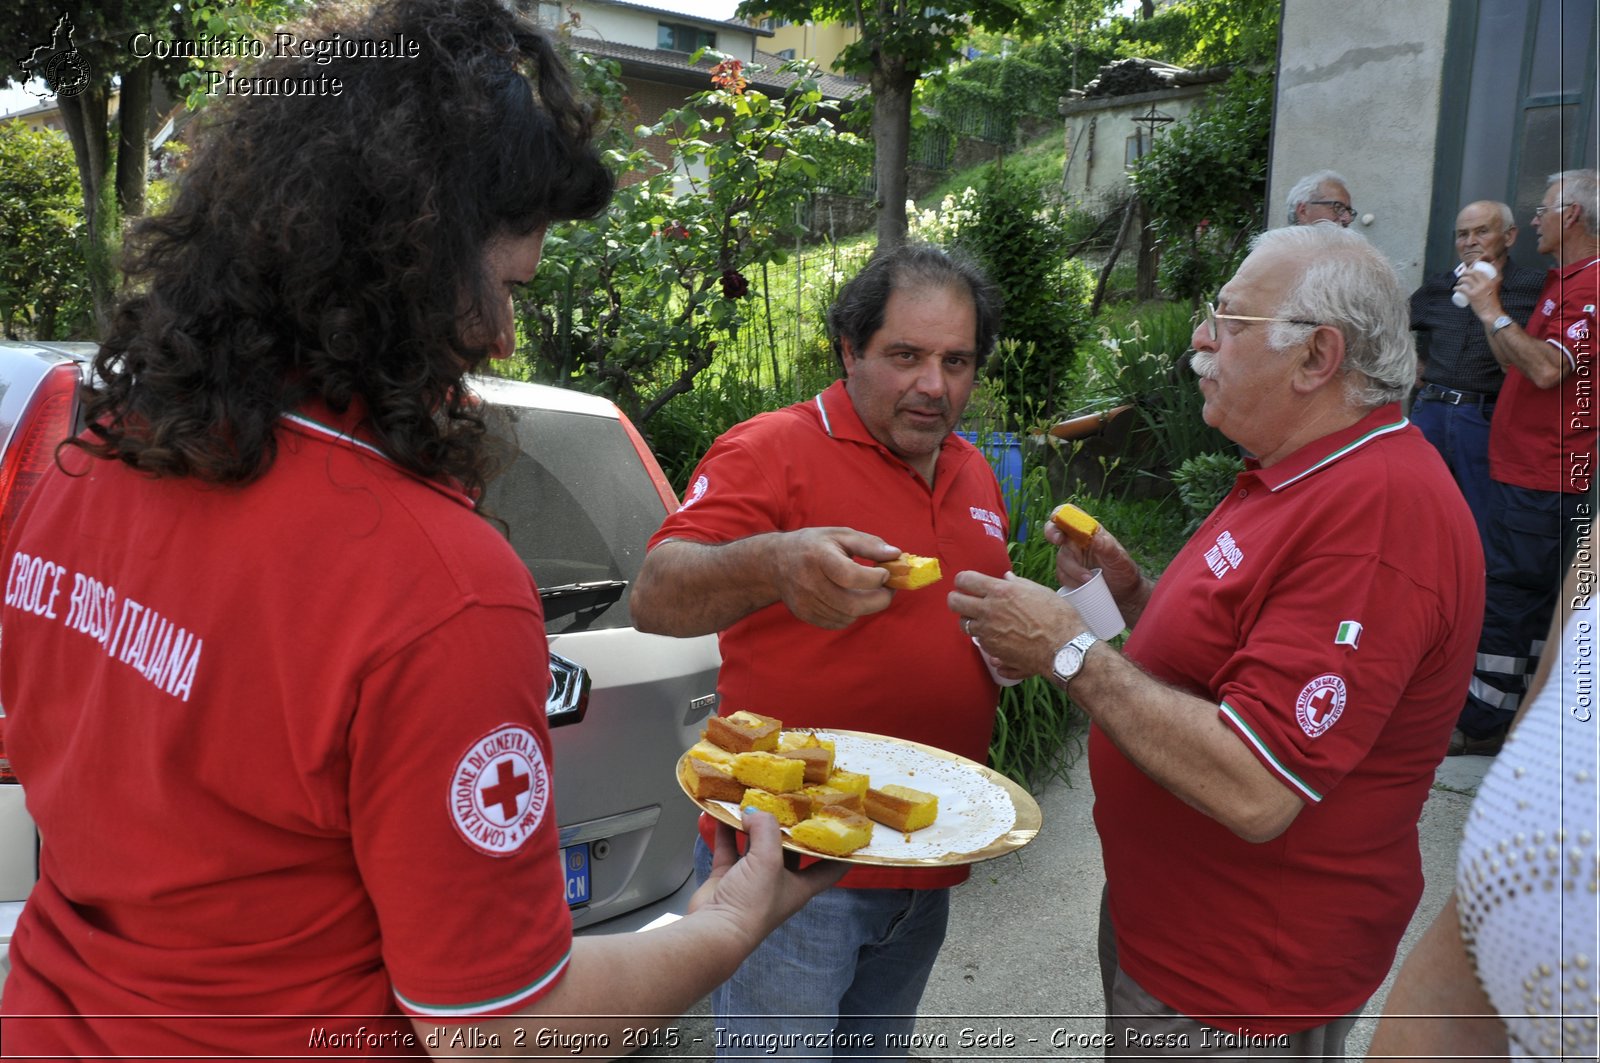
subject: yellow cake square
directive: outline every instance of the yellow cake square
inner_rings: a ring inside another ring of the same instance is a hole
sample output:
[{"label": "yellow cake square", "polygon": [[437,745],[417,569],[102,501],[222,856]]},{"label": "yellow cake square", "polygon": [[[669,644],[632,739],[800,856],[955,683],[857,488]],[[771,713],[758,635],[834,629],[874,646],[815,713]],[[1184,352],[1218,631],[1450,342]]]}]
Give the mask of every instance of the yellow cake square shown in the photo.
[{"label": "yellow cake square", "polygon": [[800,790],[804,783],[805,766],[803,762],[767,752],[738,753],[734,758],[733,775],[747,786],[778,793]]},{"label": "yellow cake square", "polygon": [[922,829],[934,823],[938,809],[938,801],[935,795],[897,784],[887,784],[879,788],[869,788],[864,797],[864,811],[869,818],[904,833]]},{"label": "yellow cake square", "polygon": [[731,772],[733,761],[735,754],[707,740],[703,739],[689,748],[688,753],[689,757],[720,766]]},{"label": "yellow cake square", "polygon": [[799,822],[788,832],[792,841],[833,857],[847,855],[868,845],[872,837],[872,823],[864,816],[841,808],[831,807],[820,810],[816,815]]},{"label": "yellow cake square", "polygon": [[745,790],[741,800],[741,808],[752,807],[772,814],[781,827],[791,827],[811,815],[811,800],[801,792],[773,793],[763,790],[750,788]]},{"label": "yellow cake square", "polygon": [[807,785],[802,792],[811,799],[814,809],[829,805],[838,805],[860,813],[864,810],[863,794],[825,785]]},{"label": "yellow cake square", "polygon": [[896,560],[880,563],[880,567],[886,568],[890,573],[890,577],[885,584],[888,588],[899,590],[915,590],[939,581],[941,577],[940,565],[937,558],[915,555],[903,552]]},{"label": "yellow cake square", "polygon": [[864,795],[869,787],[870,780],[868,775],[837,768],[828,776],[826,784],[832,788],[858,794]]},{"label": "yellow cake square", "polygon": [[775,749],[782,726],[781,721],[746,710],[740,710],[725,716],[714,716],[709,719],[703,737],[715,745],[735,753],[754,751],[769,751]]},{"label": "yellow cake square", "polygon": [[679,776],[686,791],[697,800],[736,801],[741,799],[746,788],[743,784],[734,779],[730,769],[691,757],[685,757],[680,761]]}]

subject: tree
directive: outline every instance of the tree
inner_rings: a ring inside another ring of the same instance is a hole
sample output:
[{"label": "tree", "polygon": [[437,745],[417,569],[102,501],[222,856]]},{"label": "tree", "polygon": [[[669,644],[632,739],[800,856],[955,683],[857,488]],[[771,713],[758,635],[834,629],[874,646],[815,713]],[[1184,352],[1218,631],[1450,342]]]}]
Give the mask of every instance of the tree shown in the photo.
[{"label": "tree", "polygon": [[[970,216],[962,221],[951,242],[974,255],[1004,294],[1004,337],[1019,344],[1022,356],[1010,367],[997,358],[990,362],[991,376],[1004,372],[1003,389],[1014,417],[1038,406],[1043,398],[1060,394],[1073,364],[1075,352],[1089,332],[1089,294],[1092,276],[1086,265],[1068,255],[1071,238],[1068,209],[1047,203],[1044,189],[996,167],[964,203],[970,202]],[[1008,424],[1007,429],[1022,429],[1022,424]]]},{"label": "tree", "polygon": [[[694,387],[695,378],[713,363],[719,336],[736,333],[749,318],[750,275],[767,264],[785,262],[784,247],[799,234],[795,212],[820,173],[812,146],[836,135],[822,116],[834,108],[817,87],[814,70],[795,62],[781,68],[797,77],[782,99],[749,89],[739,60],[726,58],[711,71],[714,86],[637,134],[665,139],[674,154],[674,167],[665,169],[624,138],[612,136],[612,162],[624,173],[644,173],[645,179],[621,185],[608,213],[592,222],[553,228],[547,237],[541,269],[518,306],[534,354],[527,372],[537,379],[607,394],[641,427],[669,401]],[[620,96],[614,64],[579,55],[573,61],[586,86],[611,108]]]},{"label": "tree", "polygon": [[[250,30],[295,7],[293,0],[227,6],[176,4],[169,0],[115,0],[65,14],[57,0],[20,0],[0,9],[0,77],[21,83],[40,76],[55,96],[76,159],[89,252],[90,283],[97,315],[103,317],[111,305],[116,285],[113,261],[120,239],[120,218],[144,214],[152,124],[150,106],[159,89],[177,93],[182,77],[205,66],[231,65]],[[207,58],[173,56],[173,52],[207,51]],[[112,96],[120,95],[116,117],[110,115]]]},{"label": "tree", "polygon": [[1071,38],[1095,64],[1136,56],[1188,67],[1239,66],[1270,67],[1276,56],[1280,0],[1180,0],[1142,17],[1115,17]]},{"label": "tree", "polygon": [[919,77],[941,69],[960,56],[961,45],[973,25],[999,32],[1031,25],[1032,15],[1020,0],[953,0],[944,7],[925,6],[912,0],[745,0],[738,9],[740,16],[776,16],[798,21],[834,22],[854,25],[861,36],[840,55],[843,69],[866,80],[871,95],[871,134],[875,150],[877,241],[881,249],[904,243],[906,231],[907,170],[913,96]]},{"label": "tree", "polygon": [[0,243],[0,331],[8,338],[64,339],[73,337],[89,324],[90,302],[83,257],[81,201],[70,144],[61,135],[47,130],[33,131],[21,122],[0,123],[0,231],[7,235]]},{"label": "tree", "polygon": [[1188,0],[1194,34],[1192,49],[1184,58],[1186,66],[1271,66],[1276,58],[1279,19],[1281,9],[1280,0]]}]

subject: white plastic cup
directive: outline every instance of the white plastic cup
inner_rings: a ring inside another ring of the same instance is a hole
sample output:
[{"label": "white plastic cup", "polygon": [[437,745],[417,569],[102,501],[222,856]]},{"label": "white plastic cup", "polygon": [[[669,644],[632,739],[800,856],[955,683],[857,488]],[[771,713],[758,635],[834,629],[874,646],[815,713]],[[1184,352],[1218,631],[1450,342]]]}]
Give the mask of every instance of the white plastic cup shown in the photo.
[{"label": "white plastic cup", "polygon": [[[1492,279],[1497,276],[1497,270],[1492,264],[1480,258],[1469,267],[1465,263],[1459,264],[1454,271],[1455,276],[1459,278],[1470,268],[1474,272],[1480,273]],[[1452,293],[1451,300],[1453,304],[1459,308],[1466,308],[1470,303],[1465,293],[1457,290]]]},{"label": "white plastic cup", "polygon": [[1104,640],[1113,638],[1123,633],[1126,627],[1125,621],[1104,579],[1102,570],[1097,568],[1091,571],[1089,578],[1081,585],[1075,588],[1060,588],[1057,593],[1071,603],[1097,638]]},{"label": "white plastic cup", "polygon": [[975,637],[971,637],[971,641],[983,658],[994,682],[1002,688],[1014,686],[1022,682],[1022,678],[1010,678],[1002,677],[998,672],[994,661],[983,651],[980,641]]}]

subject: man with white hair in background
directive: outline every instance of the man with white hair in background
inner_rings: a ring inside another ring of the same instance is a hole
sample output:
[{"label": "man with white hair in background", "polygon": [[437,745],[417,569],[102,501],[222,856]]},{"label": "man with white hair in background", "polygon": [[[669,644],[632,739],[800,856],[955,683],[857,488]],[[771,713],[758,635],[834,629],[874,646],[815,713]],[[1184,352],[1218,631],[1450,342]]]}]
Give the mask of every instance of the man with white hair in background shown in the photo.
[{"label": "man with white hair in background", "polygon": [[1333,170],[1322,170],[1303,177],[1291,189],[1287,198],[1288,225],[1306,225],[1321,221],[1330,221],[1347,228],[1355,216],[1347,181]]},{"label": "man with white hair in background", "polygon": [[1499,750],[1538,661],[1558,596],[1560,580],[1582,537],[1592,538],[1595,505],[1591,478],[1597,450],[1594,379],[1597,308],[1600,302],[1600,190],[1595,169],[1576,169],[1550,175],[1541,205],[1533,212],[1539,252],[1556,260],[1525,329],[1505,310],[1501,279],[1466,273],[1460,286],[1489,335],[1489,346],[1506,373],[1489,440],[1491,524],[1486,542],[1487,608],[1474,677],[1451,746],[1451,753],[1492,754]]},{"label": "man with white hair in background", "polygon": [[[1456,286],[1459,279],[1454,271],[1429,274],[1410,298],[1410,323],[1418,338],[1419,386],[1410,410],[1410,418],[1442,455],[1475,517],[1481,540],[1486,540],[1490,521],[1488,444],[1491,421],[1505,374],[1488,344],[1490,325],[1481,322]],[[1484,261],[1501,276],[1500,296],[1505,312],[1521,325],[1529,320],[1544,282],[1543,271],[1517,265],[1508,254],[1518,234],[1511,208],[1503,202],[1485,200],[1468,203],[1458,212],[1453,233],[1457,260],[1469,269]]]},{"label": "man with white hair in background", "polygon": [[1133,632],[1121,652],[1096,639],[1070,602],[1031,581],[960,572],[948,603],[1007,677],[1043,674],[1090,717],[1089,760],[1106,877],[1101,946],[1111,1056],[1135,1058],[1203,1054],[1339,1059],[1355,1017],[1386,976],[1423,888],[1416,826],[1470,675],[1482,609],[1482,553],[1470,513],[1438,454],[1400,410],[1416,373],[1405,296],[1389,263],[1359,235],[1326,224],[1264,232],[1192,336],[1205,420],[1253,455],[1235,485],[1156,581],[1148,579],[1104,526],[1077,548],[1053,528],[1059,580],[1075,586],[1098,567]]}]

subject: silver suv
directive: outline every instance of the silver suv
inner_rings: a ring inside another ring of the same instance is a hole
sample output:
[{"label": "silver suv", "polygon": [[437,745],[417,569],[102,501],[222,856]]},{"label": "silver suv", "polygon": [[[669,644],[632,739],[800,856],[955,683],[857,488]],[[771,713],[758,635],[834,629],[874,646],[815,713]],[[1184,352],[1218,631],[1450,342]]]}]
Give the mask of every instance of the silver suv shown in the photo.
[{"label": "silver suv", "polygon": [[[644,557],[646,541],[678,502],[645,442],[613,403],[593,396],[537,385],[479,377],[471,385],[491,405],[494,430],[512,444],[514,457],[485,493],[485,507],[509,526],[510,541],[535,577],[546,613],[553,682],[547,710],[556,761],[555,801],[565,859],[567,900],[577,928],[640,929],[681,915],[692,889],[692,848],[697,812],[676,786],[674,764],[714,705],[718,654],[714,636],[685,640],[642,634],[631,627],[628,592]],[[77,385],[88,373],[94,345],[0,342],[0,540],[8,532],[27,493],[48,466],[55,444],[78,426]],[[0,989],[12,930],[37,873],[38,838],[3,752],[3,710],[0,706]]]}]

